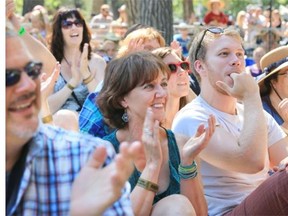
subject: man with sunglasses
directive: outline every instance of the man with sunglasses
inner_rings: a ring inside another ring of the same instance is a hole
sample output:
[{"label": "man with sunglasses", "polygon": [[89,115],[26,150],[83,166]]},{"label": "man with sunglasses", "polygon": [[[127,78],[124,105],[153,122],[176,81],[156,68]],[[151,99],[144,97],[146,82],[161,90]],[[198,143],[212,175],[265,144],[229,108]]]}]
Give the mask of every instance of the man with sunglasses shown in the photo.
[{"label": "man with sunglasses", "polygon": [[[201,171],[205,195],[208,205],[208,215],[288,215],[288,138],[270,115],[263,110],[257,83],[250,74],[245,73],[244,52],[242,40],[238,32],[231,28],[224,29],[212,27],[199,33],[195,38],[192,44],[189,55],[192,70],[200,84],[201,91],[199,96],[179,111],[174,120],[172,126],[173,132],[191,136],[196,133],[196,126],[200,123],[205,124],[205,119],[212,114],[216,117],[216,129],[207,147],[200,153],[201,165]],[[276,172],[270,177],[268,171],[272,168]]]},{"label": "man with sunglasses", "polygon": [[[40,101],[40,82],[39,77],[42,67],[42,63],[34,61],[27,48],[12,28],[6,27],[6,215],[133,215],[129,198],[130,188],[127,180],[133,170],[132,160],[139,150],[139,143],[123,143],[120,153],[115,157],[114,149],[111,144],[98,138],[68,131],[43,124],[39,121]],[[86,164],[85,163],[90,155],[92,156]]]}]

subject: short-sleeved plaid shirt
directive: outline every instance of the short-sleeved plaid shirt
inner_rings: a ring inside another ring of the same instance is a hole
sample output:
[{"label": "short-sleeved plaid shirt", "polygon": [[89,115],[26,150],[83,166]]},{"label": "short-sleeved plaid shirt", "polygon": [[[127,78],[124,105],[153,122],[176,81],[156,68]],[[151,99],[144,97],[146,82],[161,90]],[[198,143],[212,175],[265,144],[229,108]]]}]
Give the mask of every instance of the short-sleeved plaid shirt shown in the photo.
[{"label": "short-sleeved plaid shirt", "polygon": [[[107,149],[107,157],[104,166],[110,163],[115,156],[115,151],[110,143],[99,138],[64,130],[60,128],[53,127],[46,125],[40,125],[36,134],[30,142],[30,148],[26,160],[25,169],[21,181],[15,205],[12,207],[10,212],[6,212],[7,215],[69,215],[70,198],[72,183],[82,167],[86,162],[91,152],[100,145],[105,145]],[[121,197],[109,208],[105,211],[104,215],[133,215],[129,196],[131,188],[128,181],[123,189]]]}]

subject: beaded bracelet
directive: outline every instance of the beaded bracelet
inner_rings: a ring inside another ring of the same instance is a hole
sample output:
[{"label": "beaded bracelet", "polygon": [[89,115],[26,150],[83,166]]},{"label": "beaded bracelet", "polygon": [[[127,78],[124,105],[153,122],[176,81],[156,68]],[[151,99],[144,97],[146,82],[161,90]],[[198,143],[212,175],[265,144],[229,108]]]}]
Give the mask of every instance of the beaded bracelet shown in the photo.
[{"label": "beaded bracelet", "polygon": [[72,92],[75,88],[75,87],[69,83],[67,83],[66,85]]},{"label": "beaded bracelet", "polygon": [[49,123],[53,121],[53,118],[51,114],[48,115],[42,118],[42,122],[45,123]]},{"label": "beaded bracelet", "polygon": [[159,186],[156,184],[150,181],[140,178],[139,177],[137,184],[137,186],[139,186],[145,189],[156,193],[158,192]]},{"label": "beaded bracelet", "polygon": [[18,31],[18,34],[19,36],[23,36],[26,32],[26,30],[22,25]]},{"label": "beaded bracelet", "polygon": [[185,179],[192,179],[196,177],[198,173],[197,172],[197,164],[194,160],[192,164],[187,166],[182,166],[184,165],[179,164],[178,169],[178,171],[180,178]]},{"label": "beaded bracelet", "polygon": [[83,80],[83,83],[86,85],[90,83],[94,78],[94,77],[91,73],[87,78]]}]

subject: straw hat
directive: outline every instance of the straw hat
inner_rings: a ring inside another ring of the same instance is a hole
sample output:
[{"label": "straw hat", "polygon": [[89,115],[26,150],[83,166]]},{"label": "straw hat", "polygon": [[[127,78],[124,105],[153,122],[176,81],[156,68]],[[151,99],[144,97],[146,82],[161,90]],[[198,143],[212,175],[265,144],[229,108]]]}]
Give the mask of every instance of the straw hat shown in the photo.
[{"label": "straw hat", "polygon": [[266,89],[264,84],[264,80],[274,74],[278,72],[282,69],[286,67],[288,67],[288,46],[282,46],[272,50],[264,55],[261,59],[260,62],[260,66],[263,73],[258,81],[258,84],[260,88],[261,93],[265,92]]},{"label": "straw hat", "polygon": [[208,10],[211,10],[212,9],[211,5],[212,7],[212,3],[219,3],[220,5],[220,9],[223,9],[225,7],[225,3],[221,0],[210,0],[207,2],[207,6]]}]

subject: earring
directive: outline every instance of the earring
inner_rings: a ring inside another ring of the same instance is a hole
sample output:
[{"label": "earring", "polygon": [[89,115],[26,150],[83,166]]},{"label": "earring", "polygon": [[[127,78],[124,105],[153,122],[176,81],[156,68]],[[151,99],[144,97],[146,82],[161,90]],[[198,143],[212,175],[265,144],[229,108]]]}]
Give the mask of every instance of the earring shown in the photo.
[{"label": "earring", "polygon": [[125,110],[122,116],[122,119],[126,124],[129,120],[129,118],[127,113],[126,110]]}]

